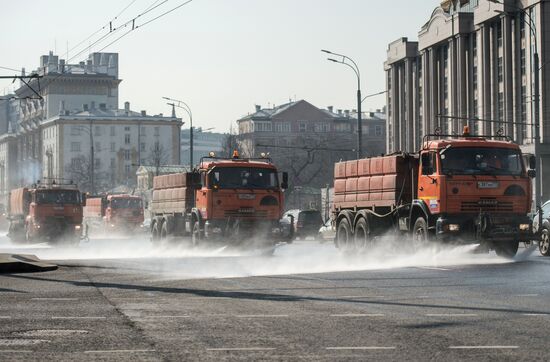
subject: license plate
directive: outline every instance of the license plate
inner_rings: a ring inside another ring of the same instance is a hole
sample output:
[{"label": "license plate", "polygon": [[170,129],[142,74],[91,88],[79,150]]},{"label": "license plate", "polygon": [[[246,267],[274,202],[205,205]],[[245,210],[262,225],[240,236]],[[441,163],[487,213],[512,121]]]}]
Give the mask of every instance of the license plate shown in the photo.
[{"label": "license plate", "polygon": [[499,182],[485,181],[480,181],[482,182],[478,182],[478,188],[481,189],[494,189],[499,187]]},{"label": "license plate", "polygon": [[257,197],[256,196],[255,194],[239,194],[238,197],[239,199],[244,200],[253,200]]}]

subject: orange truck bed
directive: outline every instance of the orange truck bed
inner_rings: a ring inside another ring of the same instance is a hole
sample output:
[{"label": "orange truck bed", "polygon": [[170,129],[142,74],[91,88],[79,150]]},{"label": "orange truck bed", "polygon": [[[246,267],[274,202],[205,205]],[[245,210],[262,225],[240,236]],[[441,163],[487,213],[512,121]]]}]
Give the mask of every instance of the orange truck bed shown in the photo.
[{"label": "orange truck bed", "polygon": [[334,199],[334,208],[339,209],[344,208],[387,207],[396,206],[402,203],[410,203],[415,196],[412,190],[413,180],[416,176],[418,165],[418,159],[408,154],[398,154],[393,155],[341,162],[335,164]]},{"label": "orange truck bed", "polygon": [[11,191],[10,193],[8,214],[11,216],[26,216],[28,213],[28,188],[19,188]]},{"label": "orange truck bed", "polygon": [[179,173],[177,174],[173,174],[158,176],[154,178],[153,186],[154,188],[151,208],[154,213],[182,213],[192,207],[194,199],[193,189],[187,186],[191,184],[191,173]]}]

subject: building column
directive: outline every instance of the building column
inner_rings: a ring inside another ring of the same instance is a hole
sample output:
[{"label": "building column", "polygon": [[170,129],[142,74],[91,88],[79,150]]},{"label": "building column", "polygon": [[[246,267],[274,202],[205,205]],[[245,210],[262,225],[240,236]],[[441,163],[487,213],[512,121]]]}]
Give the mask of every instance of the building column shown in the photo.
[{"label": "building column", "polygon": [[[454,38],[450,38],[448,42],[448,65],[449,75],[448,73],[449,94],[448,98],[449,104],[449,116],[454,117],[459,116],[458,105],[458,94],[460,87],[458,72],[458,63],[457,40]],[[457,133],[457,126],[459,122],[456,118],[449,118],[441,120],[451,126],[448,128],[450,133]]]},{"label": "building column", "polygon": [[429,133],[433,133],[435,129],[439,127],[438,119],[439,105],[440,97],[438,87],[440,75],[439,72],[438,62],[436,54],[436,50],[432,46],[429,50],[430,73],[429,73],[431,77],[430,82],[430,96],[429,103],[431,116],[429,122],[431,127]]},{"label": "building column", "polygon": [[513,37],[511,20],[510,16],[506,15],[501,18],[501,23],[503,40],[503,72],[504,94],[504,128],[505,134],[513,138],[514,138],[514,119],[513,98],[514,100],[513,73],[512,38]]},{"label": "building column", "polygon": [[[457,44],[457,105],[458,115],[461,117],[467,117],[468,115],[467,105],[468,87],[467,78],[468,70],[466,62],[467,62],[467,45],[465,36],[459,35],[456,40]],[[467,124],[466,120],[462,119],[455,124],[460,125],[457,130],[457,134],[462,134],[463,126]]]},{"label": "building column", "polygon": [[526,123],[526,120],[522,120],[522,110],[527,100],[522,98],[522,85],[521,62],[521,51],[522,49],[521,42],[520,18],[517,14],[513,21],[511,29],[513,34],[512,60],[513,86],[512,84],[513,92],[513,103],[512,107],[514,115],[514,119],[517,124],[514,127],[513,137],[519,144],[523,144],[524,140],[523,130],[526,126],[518,123]]},{"label": "building column", "polygon": [[413,61],[408,57],[405,61],[405,70],[406,88],[404,91],[406,105],[405,108],[406,109],[404,123],[405,130],[403,144],[401,150],[408,152],[412,152],[414,141],[414,119],[415,111],[414,102],[415,94],[413,91],[414,82],[413,79]]},{"label": "building column", "polygon": [[[492,105],[491,88],[491,52],[492,48],[490,44],[491,37],[490,36],[490,27],[485,24],[481,24],[481,43],[478,47],[478,57],[481,57],[481,77],[482,81],[480,83],[481,87],[481,107],[482,111],[480,113],[481,117],[488,120],[492,119],[492,113],[491,109]],[[482,122],[482,126],[483,134],[490,134],[492,128],[490,123]]]},{"label": "building column", "polygon": [[392,131],[393,141],[392,139],[393,149],[390,151],[395,152],[398,148],[399,142],[399,138],[398,127],[400,120],[399,110],[398,87],[398,72],[396,64],[392,64],[390,72],[391,72],[391,80],[392,86],[391,85],[392,94],[392,100],[391,104],[392,108]]}]

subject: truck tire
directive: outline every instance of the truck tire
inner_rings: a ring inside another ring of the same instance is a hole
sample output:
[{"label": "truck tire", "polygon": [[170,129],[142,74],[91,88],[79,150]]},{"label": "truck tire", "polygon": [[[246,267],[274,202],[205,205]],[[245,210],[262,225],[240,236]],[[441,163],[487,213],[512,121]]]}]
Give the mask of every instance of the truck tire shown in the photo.
[{"label": "truck tire", "polygon": [[516,254],[518,250],[519,246],[519,242],[517,241],[509,241],[507,242],[501,242],[493,245],[493,247],[497,255],[501,257],[509,258],[513,258]]},{"label": "truck tire", "polygon": [[541,239],[539,242],[539,250],[541,254],[542,255],[547,257],[550,256],[550,234],[548,229],[544,228],[541,232]]},{"label": "truck tire", "polygon": [[200,228],[200,224],[198,220],[196,221],[195,221],[193,225],[191,234],[192,238],[192,246],[195,247],[199,246],[201,242],[202,238],[202,234]]},{"label": "truck tire", "polygon": [[156,244],[160,242],[160,234],[159,221],[155,221],[152,227],[152,241],[155,245]]},{"label": "truck tire", "polygon": [[166,240],[167,239],[169,234],[168,231],[168,227],[167,222],[164,222],[162,225],[160,232],[160,238],[161,242]]},{"label": "truck tire", "polygon": [[336,237],[337,239],[337,244],[339,249],[346,251],[350,250],[352,246],[352,239],[353,235],[351,231],[351,227],[349,222],[347,218],[342,218],[338,224]]},{"label": "truck tire", "polygon": [[370,227],[368,222],[366,218],[362,217],[357,221],[355,226],[354,241],[354,245],[357,250],[365,250],[369,247],[372,242],[370,235]]},{"label": "truck tire", "polygon": [[427,222],[424,217],[420,216],[416,220],[412,231],[413,245],[415,249],[418,249],[427,246],[429,242],[429,232]]}]

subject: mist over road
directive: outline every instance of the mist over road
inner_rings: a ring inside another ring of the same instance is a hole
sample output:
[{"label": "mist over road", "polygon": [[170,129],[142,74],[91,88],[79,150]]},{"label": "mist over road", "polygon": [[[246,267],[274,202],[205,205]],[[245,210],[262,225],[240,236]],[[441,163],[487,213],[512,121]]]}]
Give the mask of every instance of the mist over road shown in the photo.
[{"label": "mist over road", "polygon": [[0,359],[55,359],[178,360],[261,359],[334,360],[338,359],[417,360],[496,359],[501,360],[548,359],[547,333],[550,329],[550,260],[522,249],[517,260],[509,261],[490,254],[472,254],[469,246],[407,253],[383,247],[370,255],[343,256],[331,244],[308,241],[279,247],[270,258],[255,252],[244,253],[226,248],[192,251],[176,247],[154,248],[145,237],[132,239],[116,238],[93,239],[77,248],[53,248],[46,245],[13,245],[5,238],[0,239],[0,251],[28,253],[59,263],[57,272],[3,275],[0,287]]}]

